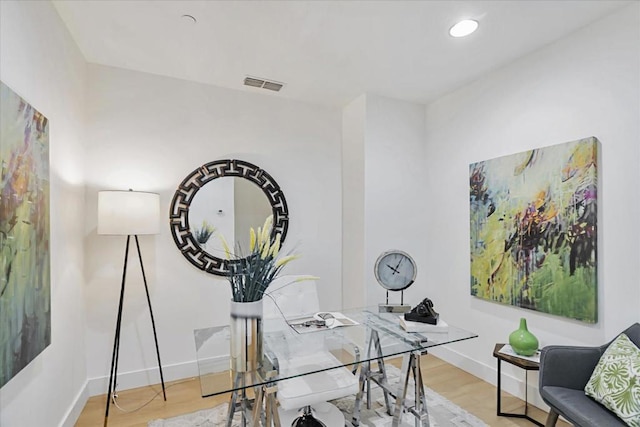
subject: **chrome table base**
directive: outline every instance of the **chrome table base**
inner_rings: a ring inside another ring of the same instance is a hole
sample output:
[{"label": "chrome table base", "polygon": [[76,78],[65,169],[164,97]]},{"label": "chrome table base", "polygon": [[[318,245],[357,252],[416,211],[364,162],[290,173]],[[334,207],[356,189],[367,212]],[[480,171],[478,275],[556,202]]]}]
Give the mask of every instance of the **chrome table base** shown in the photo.
[{"label": "chrome table base", "polygon": [[[375,328],[370,328],[368,338],[367,352],[375,351],[379,357],[362,363],[359,382],[360,386],[355,402],[352,422],[353,426],[359,426],[360,411],[365,387],[367,391],[367,409],[371,408],[371,381],[375,382],[383,390],[386,408],[389,415],[393,415],[392,427],[399,427],[401,424],[403,412],[410,412],[415,418],[415,427],[430,427],[426,398],[421,373],[420,362],[421,350],[403,354],[402,377],[395,394],[387,380],[387,376],[383,358],[383,354],[378,333]],[[409,381],[412,376],[415,385],[414,406],[408,406],[407,393]],[[377,370],[372,370],[371,365],[374,360],[377,365]],[[395,398],[395,406],[392,413],[391,398]]]},{"label": "chrome table base", "polygon": [[[393,415],[392,427],[400,427],[403,413],[408,412],[414,416],[415,427],[430,427],[426,398],[420,365],[420,356],[427,351],[416,350],[403,355],[403,361],[401,371],[402,375],[396,391],[389,385],[379,335],[375,328],[370,328],[368,332],[367,354],[374,352],[377,356],[365,362],[361,362],[359,378],[359,389],[356,397],[352,421],[345,424],[356,427],[360,425],[360,410],[365,392],[367,409],[371,408],[371,382],[375,383],[383,390],[386,410],[389,415]],[[254,388],[255,399],[249,398],[246,393],[246,389],[241,387],[249,378],[251,384],[261,383],[259,373],[255,371],[247,373],[234,372],[234,390],[229,405],[226,427],[231,427],[233,417],[236,411],[242,411],[242,427],[257,427],[261,425],[267,427],[281,427],[276,396],[277,388],[277,383],[267,381],[277,375],[277,370],[273,370],[265,374],[267,383]],[[410,379],[413,379],[415,391],[413,398],[413,405],[409,406],[407,395]],[[372,363],[377,363],[377,368],[372,370]],[[395,405],[391,402],[395,398]]]},{"label": "chrome table base", "polygon": [[[275,382],[268,382],[260,386],[254,387],[255,398],[248,398],[245,388],[238,390],[245,382],[246,376],[250,376],[252,384],[256,384],[259,374],[255,371],[247,373],[241,372],[234,372],[234,390],[231,397],[227,413],[226,427],[231,427],[233,418],[236,411],[240,410],[242,414],[242,427],[257,427],[261,425],[267,427],[280,427],[280,420],[278,410],[278,406],[276,398],[277,386]],[[271,371],[267,373],[267,381],[275,376],[275,372]]]}]

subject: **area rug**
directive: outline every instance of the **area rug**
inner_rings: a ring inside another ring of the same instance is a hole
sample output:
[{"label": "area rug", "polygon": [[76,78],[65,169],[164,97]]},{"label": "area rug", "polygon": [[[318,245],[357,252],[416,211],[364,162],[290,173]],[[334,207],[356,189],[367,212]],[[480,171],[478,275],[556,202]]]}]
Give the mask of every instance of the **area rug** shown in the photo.
[{"label": "area rug", "polygon": [[[431,427],[488,427],[484,422],[425,386],[425,391]],[[222,404],[213,408],[167,419],[150,421],[147,427],[219,427],[225,424],[226,418],[227,404]],[[391,427],[392,417],[386,414],[384,406],[384,396],[382,390],[377,385],[372,385],[372,402],[371,409],[366,409],[364,401],[361,410],[360,425],[370,427]],[[346,420],[351,420],[353,411],[354,401],[352,396],[332,401],[345,415]],[[400,376],[400,370],[390,364],[387,368],[388,379],[390,384],[397,384]],[[402,426],[415,426],[414,417],[410,414],[404,413]],[[237,413],[233,421],[232,427],[241,427],[240,413]],[[414,396],[413,382],[410,382],[410,386],[406,396]]]}]

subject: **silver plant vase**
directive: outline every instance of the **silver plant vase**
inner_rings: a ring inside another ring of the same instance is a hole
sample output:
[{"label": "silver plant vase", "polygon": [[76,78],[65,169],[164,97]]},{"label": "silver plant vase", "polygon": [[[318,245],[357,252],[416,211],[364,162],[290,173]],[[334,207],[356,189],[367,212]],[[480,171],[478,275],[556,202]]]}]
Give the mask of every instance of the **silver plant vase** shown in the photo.
[{"label": "silver plant vase", "polygon": [[262,300],[252,302],[239,302],[231,301],[230,312],[230,341],[231,369],[235,372],[253,372],[259,369],[262,362],[263,352],[263,330],[262,319],[263,313]]}]

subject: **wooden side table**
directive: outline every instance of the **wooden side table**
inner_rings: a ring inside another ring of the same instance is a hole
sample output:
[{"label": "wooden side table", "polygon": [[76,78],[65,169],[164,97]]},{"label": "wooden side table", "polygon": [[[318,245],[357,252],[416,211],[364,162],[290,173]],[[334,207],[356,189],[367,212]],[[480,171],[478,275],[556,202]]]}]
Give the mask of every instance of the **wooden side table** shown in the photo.
[{"label": "wooden side table", "polygon": [[[538,426],[543,427],[545,425],[532,418],[528,414],[528,371],[538,371],[540,366],[538,362],[532,361],[502,353],[499,352],[505,344],[501,343],[495,345],[493,355],[497,360],[497,415],[506,417],[523,418],[528,420]],[[506,362],[525,370],[525,408],[523,414],[507,413],[501,411],[501,364],[502,360]]]}]

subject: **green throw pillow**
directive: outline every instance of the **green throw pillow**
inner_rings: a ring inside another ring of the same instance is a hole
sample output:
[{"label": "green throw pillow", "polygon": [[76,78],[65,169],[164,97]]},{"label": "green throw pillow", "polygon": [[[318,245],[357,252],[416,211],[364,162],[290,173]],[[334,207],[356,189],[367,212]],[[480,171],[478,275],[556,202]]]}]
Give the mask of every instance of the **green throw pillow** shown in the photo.
[{"label": "green throw pillow", "polygon": [[624,334],[620,334],[611,344],[603,354],[585,388],[585,393],[613,412],[627,424],[634,427],[640,427],[640,349]]}]

